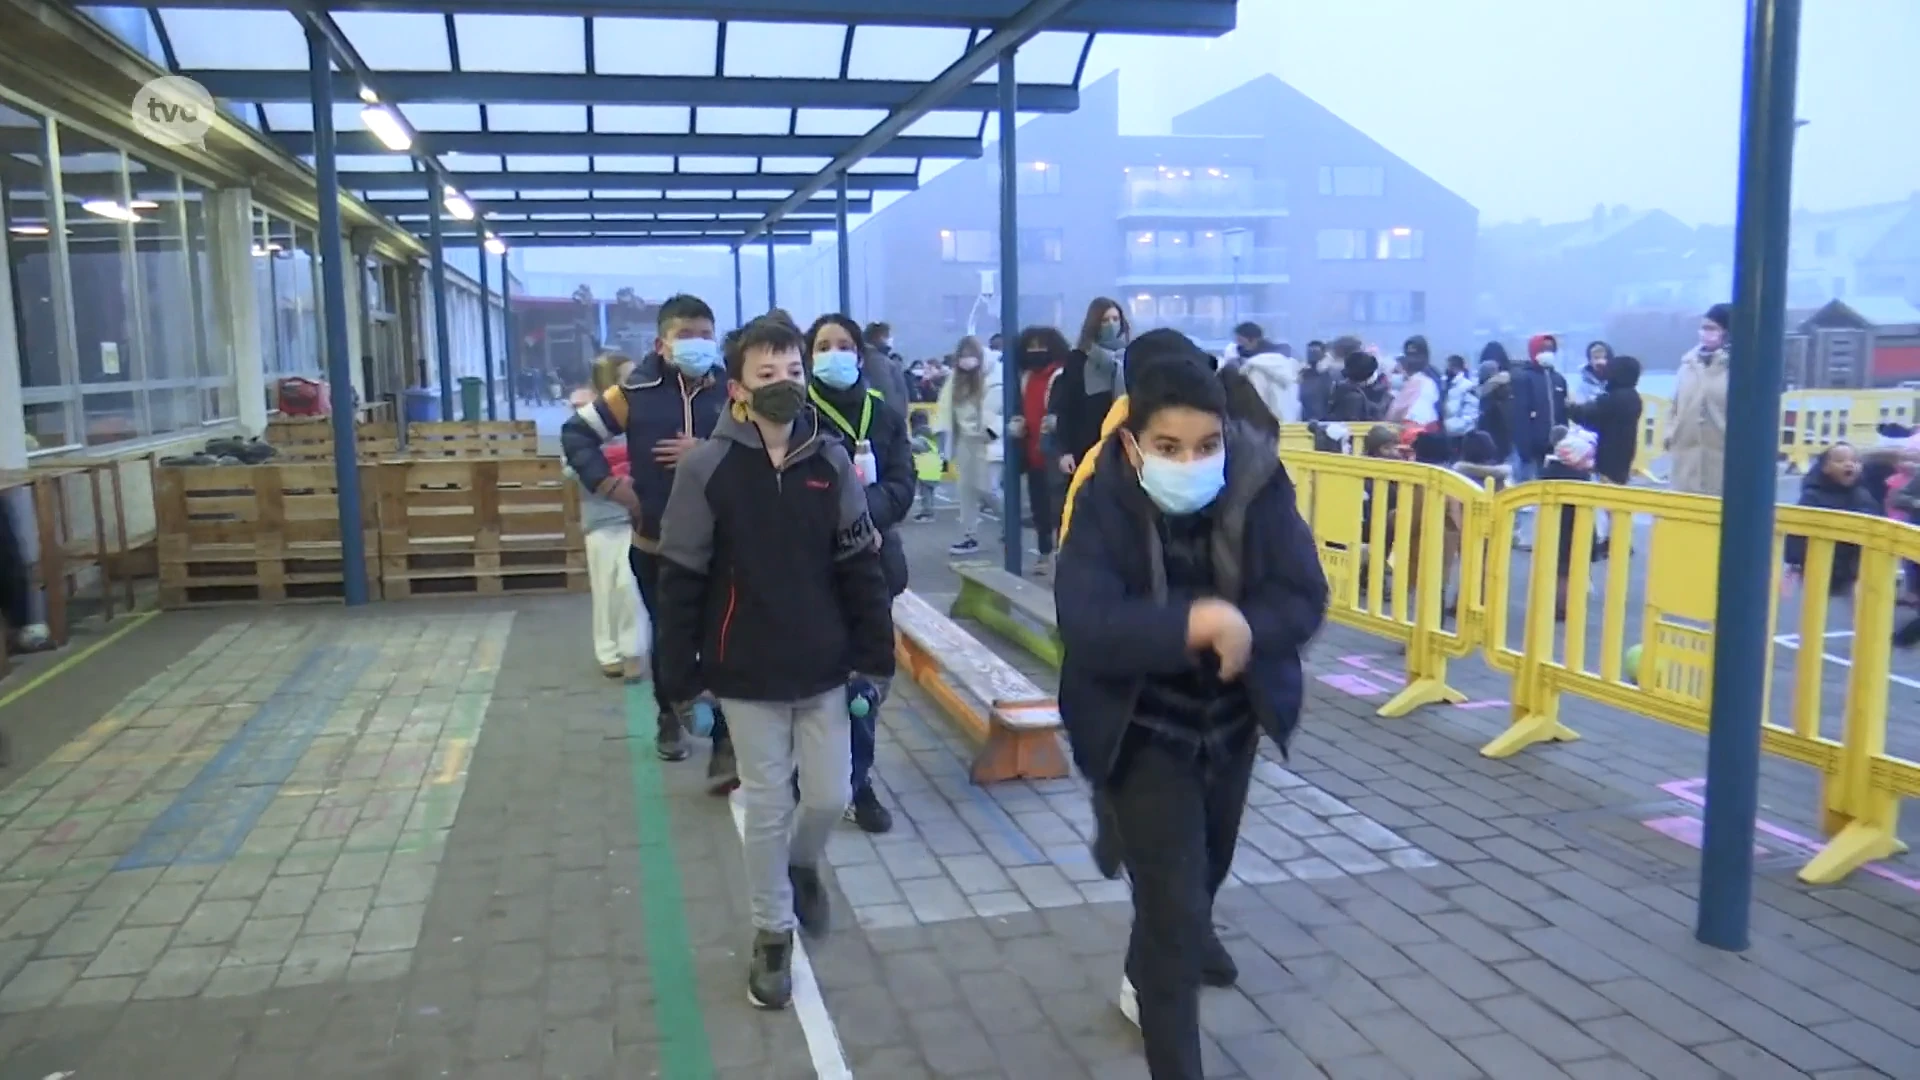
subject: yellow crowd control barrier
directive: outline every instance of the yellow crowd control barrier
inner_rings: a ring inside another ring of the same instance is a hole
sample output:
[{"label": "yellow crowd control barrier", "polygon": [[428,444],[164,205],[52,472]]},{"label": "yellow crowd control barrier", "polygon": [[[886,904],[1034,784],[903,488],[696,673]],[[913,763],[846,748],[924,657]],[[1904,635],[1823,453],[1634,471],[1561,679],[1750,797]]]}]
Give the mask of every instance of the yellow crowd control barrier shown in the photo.
[{"label": "yellow crowd control barrier", "polygon": [[1485,537],[1486,493],[1464,477],[1448,470],[1402,462],[1337,454],[1288,451],[1281,455],[1297,488],[1298,506],[1314,533],[1331,591],[1330,619],[1405,645],[1407,685],[1379,710],[1379,715],[1398,718],[1425,704],[1464,702],[1464,695],[1446,683],[1447,661],[1469,655],[1479,644],[1475,624],[1449,628],[1442,625],[1450,567],[1460,561],[1463,591],[1477,588],[1486,544],[1462,542],[1463,537]]},{"label": "yellow crowd control barrier", "polygon": [[[1448,470],[1400,462],[1292,450],[1283,454],[1330,582],[1332,620],[1405,645],[1408,686],[1377,711],[1384,717],[1401,716],[1422,705],[1463,700],[1446,681],[1447,662],[1480,651],[1490,667],[1512,678],[1510,726],[1481,749],[1487,757],[1508,757],[1535,743],[1579,738],[1561,717],[1561,701],[1570,694],[1704,734],[1708,729],[1721,505],[1717,499],[1599,483],[1532,482],[1491,494]],[[1799,873],[1808,884],[1831,883],[1867,863],[1906,851],[1896,834],[1900,799],[1920,795],[1920,765],[1887,751],[1891,646],[1901,562],[1920,561],[1920,528],[1880,518],[1784,506],[1778,513],[1770,646],[1762,730],[1764,752],[1814,768],[1821,775],[1822,827],[1829,841]],[[1851,612],[1844,703],[1829,722],[1825,686],[1829,609]],[[1536,540],[1524,571],[1513,544],[1523,514],[1534,515]],[[1773,651],[1797,646],[1785,689],[1775,686]],[[1790,537],[1803,552],[1800,572],[1788,574],[1783,555]],[[1610,544],[1597,548],[1595,525],[1608,517]],[[1591,604],[1601,604],[1597,638],[1588,631]],[[1852,602],[1830,604],[1827,597],[1844,593]]]},{"label": "yellow crowd control barrier", "polygon": [[1832,390],[1819,389],[1790,391],[1782,396],[1780,459],[1803,472],[1814,457],[1836,443],[1846,442],[1859,446],[1871,446],[1879,441],[1878,427],[1888,422],[1913,427],[1920,412],[1915,390]]}]

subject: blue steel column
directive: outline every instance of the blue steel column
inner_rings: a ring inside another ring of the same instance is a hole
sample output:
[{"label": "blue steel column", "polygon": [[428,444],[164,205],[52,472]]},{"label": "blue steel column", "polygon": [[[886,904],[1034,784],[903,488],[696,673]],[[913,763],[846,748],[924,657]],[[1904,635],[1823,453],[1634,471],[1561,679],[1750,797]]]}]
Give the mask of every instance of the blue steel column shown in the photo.
[{"label": "blue steel column", "polygon": [[1733,359],[1729,381],[1704,829],[1696,937],[1705,944],[1737,952],[1748,948],[1758,779],[1772,585],[1776,449],[1782,373],[1800,0],[1749,0],[1735,255],[1735,310],[1729,345]]},{"label": "blue steel column", "polygon": [[450,345],[450,320],[447,308],[447,290],[443,235],[443,184],[438,174],[429,174],[429,236],[431,289],[434,309],[435,341],[442,421],[452,421],[455,417]]},{"label": "blue steel column", "polygon": [[734,247],[732,254],[734,314],[734,324],[737,327],[745,324],[742,271],[742,256],[740,247]]},{"label": "blue steel column", "polygon": [[507,253],[504,249],[500,255],[500,288],[502,311],[502,340],[501,344],[502,376],[506,385],[508,413],[509,420],[517,420],[517,391],[518,381],[513,359],[515,334],[511,302],[509,265]]},{"label": "blue steel column", "polygon": [[357,453],[356,410],[348,350],[345,288],[335,136],[332,119],[333,103],[331,53],[327,38],[311,21],[305,25],[309,54],[319,221],[316,246],[320,261],[327,375],[329,383],[340,534],[344,604],[352,608],[369,602]]},{"label": "blue steel column", "polygon": [[841,314],[851,316],[851,278],[848,215],[848,179],[844,172],[838,177],[836,214],[837,228],[838,309]]},{"label": "blue steel column", "polygon": [[486,243],[486,230],[481,222],[476,221],[475,229],[481,314],[481,332],[486,399],[486,416],[490,421],[499,419],[495,393],[495,381],[492,336],[491,302],[488,297],[489,289]]},{"label": "blue steel column", "polygon": [[[1003,432],[1009,432],[1012,418],[1021,414],[1022,401],[1018,343],[1018,275],[1017,150],[1016,146],[1017,92],[1014,50],[1001,54],[998,67],[1000,162],[1000,330],[1003,337]],[[1002,524],[1005,568],[1009,573],[1020,575],[1023,553],[1020,479],[1024,457],[1016,439],[1004,435]]]},{"label": "blue steel column", "polygon": [[776,275],[775,246],[773,237],[770,232],[766,241],[767,263],[767,282],[768,306],[769,310],[778,306],[777,296]]}]

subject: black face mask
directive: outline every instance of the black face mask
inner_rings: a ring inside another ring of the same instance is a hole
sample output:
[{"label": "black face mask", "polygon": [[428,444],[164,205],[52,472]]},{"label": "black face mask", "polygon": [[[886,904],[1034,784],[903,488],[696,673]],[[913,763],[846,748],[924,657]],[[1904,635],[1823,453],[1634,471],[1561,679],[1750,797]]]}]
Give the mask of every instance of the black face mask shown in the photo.
[{"label": "black face mask", "polygon": [[1028,352],[1021,355],[1021,366],[1026,370],[1037,370],[1046,366],[1051,360],[1050,354],[1043,352]]},{"label": "black face mask", "polygon": [[805,390],[799,383],[788,380],[783,380],[756,388],[751,392],[750,409],[759,417],[776,424],[785,423],[794,419],[807,399]]}]

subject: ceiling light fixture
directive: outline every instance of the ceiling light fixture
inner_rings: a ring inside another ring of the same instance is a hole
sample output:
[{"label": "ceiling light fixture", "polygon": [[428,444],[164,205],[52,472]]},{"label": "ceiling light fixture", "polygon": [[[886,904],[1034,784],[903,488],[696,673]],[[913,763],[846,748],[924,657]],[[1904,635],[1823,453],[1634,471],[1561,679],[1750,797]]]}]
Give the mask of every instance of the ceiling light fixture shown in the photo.
[{"label": "ceiling light fixture", "polygon": [[363,108],[361,115],[364,126],[374,134],[379,141],[390,150],[397,152],[405,152],[411,149],[413,141],[404,124],[384,105],[371,104]]}]

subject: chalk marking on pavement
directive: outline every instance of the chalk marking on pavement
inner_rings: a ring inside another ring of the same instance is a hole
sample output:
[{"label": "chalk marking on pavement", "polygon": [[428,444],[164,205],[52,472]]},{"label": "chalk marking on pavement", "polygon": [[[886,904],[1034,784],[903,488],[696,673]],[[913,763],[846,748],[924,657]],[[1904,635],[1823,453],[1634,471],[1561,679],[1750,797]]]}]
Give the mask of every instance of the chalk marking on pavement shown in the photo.
[{"label": "chalk marking on pavement", "polygon": [[[1699,808],[1704,808],[1706,777],[1676,779],[1659,785],[1660,790],[1682,801]],[[1756,830],[1790,845],[1814,853],[1821,851],[1826,845],[1820,841],[1792,831],[1761,818],[1755,817]],[[1920,893],[1920,881],[1905,876],[1878,863],[1871,862],[1859,867],[1862,871],[1885,879]],[[1643,821],[1661,832],[1667,831]]]},{"label": "chalk marking on pavement", "polygon": [[[1801,642],[1798,634],[1776,635],[1773,639],[1776,645],[1799,651]],[[1890,672],[1887,677],[1891,683],[1915,690],[1920,690],[1920,681]],[[1822,650],[1824,660],[1849,669],[1853,666],[1850,659]],[[1853,636],[1853,631],[1836,631],[1824,635],[1828,638]]]},{"label": "chalk marking on pavement", "polygon": [[447,785],[464,775],[469,748],[469,739],[456,737],[450,740],[442,767],[432,782],[437,785]]},{"label": "chalk marking on pavement", "polygon": [[0,698],[0,710],[4,708],[33,690],[82,662],[156,616],[159,612],[149,611],[131,616],[128,622],[109,633],[104,637],[35,676]]},{"label": "chalk marking on pavement", "polygon": [[[801,1026],[818,1080],[853,1080],[836,1027],[826,1006],[800,935],[795,932],[790,963],[792,982],[792,1009]],[[729,807],[736,830],[744,842],[744,810],[736,793],[729,800]]]}]

